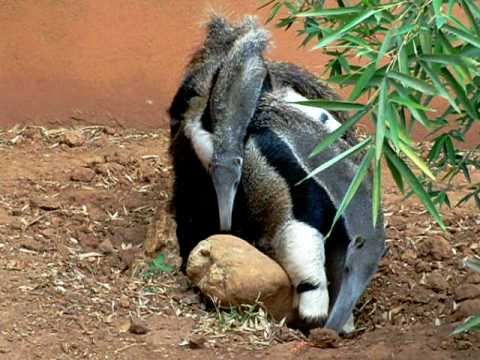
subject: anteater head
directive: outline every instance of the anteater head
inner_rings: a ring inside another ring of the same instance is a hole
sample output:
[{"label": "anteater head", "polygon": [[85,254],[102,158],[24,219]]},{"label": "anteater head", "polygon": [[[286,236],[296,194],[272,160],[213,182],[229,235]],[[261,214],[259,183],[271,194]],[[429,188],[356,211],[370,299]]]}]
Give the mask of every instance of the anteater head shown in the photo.
[{"label": "anteater head", "polygon": [[238,38],[235,42],[218,74],[210,100],[210,115],[212,123],[213,137],[213,154],[210,166],[210,173],[217,196],[219,212],[220,227],[222,231],[229,231],[231,226],[233,206],[242,171],[245,138],[248,126],[255,112],[267,72],[262,55],[267,45],[268,39],[268,33],[264,30],[258,28],[249,22],[250,29],[242,36]]}]

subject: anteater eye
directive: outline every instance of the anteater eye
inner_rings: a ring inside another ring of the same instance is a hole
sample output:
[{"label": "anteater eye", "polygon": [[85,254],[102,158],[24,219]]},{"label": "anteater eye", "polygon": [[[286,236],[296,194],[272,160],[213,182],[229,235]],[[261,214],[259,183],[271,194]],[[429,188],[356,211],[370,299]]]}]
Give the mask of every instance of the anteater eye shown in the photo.
[{"label": "anteater eye", "polygon": [[357,248],[361,248],[364,244],[365,240],[363,237],[359,236],[355,238],[355,244]]},{"label": "anteater eye", "polygon": [[243,159],[240,157],[236,157],[234,160],[235,165],[240,167],[241,165],[242,167]]}]

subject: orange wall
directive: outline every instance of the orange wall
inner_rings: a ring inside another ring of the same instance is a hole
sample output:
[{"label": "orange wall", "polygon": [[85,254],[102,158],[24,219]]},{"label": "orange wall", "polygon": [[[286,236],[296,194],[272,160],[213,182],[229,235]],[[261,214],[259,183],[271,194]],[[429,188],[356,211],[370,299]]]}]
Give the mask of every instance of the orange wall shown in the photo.
[{"label": "orange wall", "polygon": [[[181,78],[182,70],[201,38],[202,32],[200,25],[211,8],[220,9],[225,13],[237,18],[245,14],[257,13],[262,21],[267,18],[268,10],[257,12],[258,1],[254,0],[205,1],[181,0],[6,0],[0,2],[0,126],[5,127],[18,123],[41,124],[108,123],[140,128],[166,125],[165,111]],[[272,29],[276,46],[270,53],[272,58],[291,61],[308,66],[313,71],[320,69],[325,62],[317,52],[310,52],[298,48],[298,41],[294,32]]]}]

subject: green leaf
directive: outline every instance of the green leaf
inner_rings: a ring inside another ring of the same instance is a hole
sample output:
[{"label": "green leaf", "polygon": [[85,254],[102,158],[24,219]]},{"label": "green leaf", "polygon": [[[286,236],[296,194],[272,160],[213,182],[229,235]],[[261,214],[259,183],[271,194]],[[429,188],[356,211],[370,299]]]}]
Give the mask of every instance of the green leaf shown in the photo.
[{"label": "green leaf", "polygon": [[314,48],[315,49],[324,47],[340,38],[345,34],[358,25],[369,18],[376,13],[383,10],[379,9],[380,10],[371,10],[364,13],[360,15],[341,28],[337,29],[337,31],[323,38]]},{"label": "green leaf", "polygon": [[451,96],[438,77],[436,73],[432,70],[430,66],[424,62],[420,62],[423,68],[427,74],[431,79],[434,86],[437,90],[440,95],[441,96],[445,98],[449,103],[457,112],[457,113],[461,113],[460,109],[453,98]]},{"label": "green leaf", "polygon": [[365,68],[362,73],[350,95],[349,100],[353,101],[357,99],[361,94],[364,89],[368,86],[371,79],[372,79],[376,72],[376,66],[375,64],[371,64]]},{"label": "green leaf", "polygon": [[435,181],[435,177],[431,171],[426,163],[418,156],[416,152],[407,145],[400,141],[399,146],[400,150],[424,173],[431,179]]},{"label": "green leaf", "polygon": [[371,138],[369,136],[368,138],[334,157],[321,165],[308,174],[306,177],[295,185],[298,185],[309,179],[313,177],[319,173],[329,168],[338,162],[360,151],[371,142]]},{"label": "green leaf", "polygon": [[441,70],[443,77],[451,87],[457,97],[458,100],[463,104],[464,108],[468,114],[472,119],[478,120],[477,112],[476,112],[475,108],[468,98],[464,90],[454,77],[449,71],[448,69],[444,68]]},{"label": "green leaf", "polygon": [[475,330],[479,331],[480,329],[480,314],[475,316],[470,317],[462,324],[455,329],[450,335],[455,335],[471,330]]},{"label": "green leaf", "polygon": [[379,97],[377,117],[376,126],[376,133],[375,137],[376,141],[375,147],[376,151],[376,155],[375,158],[378,163],[382,154],[383,145],[384,141],[385,133],[385,121],[387,109],[387,93],[388,89],[387,84],[387,79],[385,78],[382,82],[381,86],[379,90]]},{"label": "green leaf", "polygon": [[275,18],[282,6],[282,4],[280,3],[278,3],[274,5],[271,11],[271,13],[267,20],[266,19],[266,23],[268,23],[270,22]]},{"label": "green leaf", "polygon": [[376,226],[380,210],[381,202],[381,180],[382,174],[381,163],[380,159],[374,163],[375,165],[373,177],[373,182],[372,205],[372,214],[374,228]]},{"label": "green leaf", "polygon": [[467,267],[474,271],[480,273],[480,260],[476,259],[466,259],[464,262],[465,267]]},{"label": "green leaf", "polygon": [[[433,123],[427,117],[423,111],[418,109],[415,107],[410,107],[408,104],[407,106],[411,113],[413,117],[425,127],[429,129],[433,128]],[[392,82],[393,85],[398,93],[407,103],[411,103],[415,101],[410,97],[405,89],[399,84],[395,82]]]},{"label": "green leaf", "polygon": [[441,228],[442,230],[446,230],[445,225],[441,217],[427,192],[424,190],[423,186],[404,161],[396,155],[394,151],[387,145],[384,149],[385,156],[390,160],[392,164],[398,171],[408,182],[412,190],[417,196],[431,215]]},{"label": "green leaf", "polygon": [[371,161],[374,156],[374,148],[370,148],[360,164],[357,171],[348,188],[346,193],[343,198],[337,210],[329,232],[327,236],[328,238],[331,233],[335,224],[343,214],[346,209],[357,192],[367,174],[369,167]]},{"label": "green leaf", "polygon": [[444,29],[454,34],[461,39],[477,47],[478,48],[480,48],[480,37],[475,36],[463,30],[453,27],[449,25],[444,25]]},{"label": "green leaf", "polygon": [[412,108],[424,111],[432,112],[436,112],[436,110],[434,109],[423,106],[417,102],[413,101],[411,98],[407,98],[401,97],[397,95],[393,95],[389,97],[389,101],[392,102],[405,106],[409,108]]},{"label": "green leaf", "polygon": [[394,165],[389,159],[390,158],[386,157],[386,162],[392,176],[399,190],[403,193],[405,192],[404,187],[403,179],[401,174]]},{"label": "green leaf", "polygon": [[391,71],[386,74],[389,78],[397,80],[403,83],[403,85],[417,90],[426,94],[433,95],[437,95],[435,88],[431,85],[422,80],[415,78],[405,74],[393,71]]},{"label": "green leaf", "polygon": [[365,108],[365,105],[360,104],[352,102],[338,101],[318,99],[314,100],[310,100],[294,102],[292,102],[296,104],[314,107],[319,107],[327,110],[336,111],[344,111],[361,110]]},{"label": "green leaf", "polygon": [[445,23],[440,20],[440,19],[444,19],[441,12],[441,6],[443,1],[441,0],[433,0],[432,2],[434,10],[436,21],[437,28],[439,28]]},{"label": "green leaf", "polygon": [[375,62],[375,67],[378,67],[380,64],[386,52],[389,48],[391,43],[392,37],[392,30],[390,30],[386,33],[381,46],[377,55],[376,64]]},{"label": "green leaf", "polygon": [[310,157],[314,156],[318,154],[329,146],[342,136],[351,128],[358,122],[360,121],[367,112],[367,110],[361,110],[351,117],[344,123],[338,128],[334,131],[326,136],[314,149],[310,155]]},{"label": "green leaf", "polygon": [[295,15],[297,17],[327,17],[343,15],[347,15],[356,14],[364,11],[365,10],[359,7],[345,7],[343,8],[335,8],[323,9],[313,10],[305,12],[300,13]]},{"label": "green leaf", "polygon": [[462,6],[469,21],[471,26],[472,26],[478,37],[479,34],[480,36],[480,28],[478,23],[479,23],[480,18],[477,20],[474,15],[469,5],[464,0],[460,0],[462,4]]},{"label": "green leaf", "polygon": [[419,55],[418,59],[423,61],[441,64],[448,65],[468,66],[476,68],[480,65],[480,63],[469,58],[458,54],[454,55],[442,54],[438,54],[434,55]]},{"label": "green leaf", "polygon": [[152,277],[160,273],[167,272],[172,272],[174,267],[165,263],[165,258],[164,254],[159,254],[149,265],[147,271],[144,273],[144,277]]}]

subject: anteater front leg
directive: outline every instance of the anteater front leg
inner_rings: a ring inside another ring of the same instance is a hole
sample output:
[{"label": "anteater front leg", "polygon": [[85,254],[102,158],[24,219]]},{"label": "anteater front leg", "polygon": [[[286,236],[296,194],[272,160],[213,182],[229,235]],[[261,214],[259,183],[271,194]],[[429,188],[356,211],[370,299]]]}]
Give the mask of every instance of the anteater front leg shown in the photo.
[{"label": "anteater front leg", "polygon": [[295,220],[291,220],[279,231],[274,242],[274,246],[277,260],[284,268],[288,274],[295,288],[298,301],[298,309],[300,318],[306,322],[308,326],[316,327],[324,324],[328,315],[329,299],[325,269],[325,260],[324,239],[321,233],[314,228],[302,222]]}]

